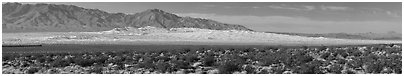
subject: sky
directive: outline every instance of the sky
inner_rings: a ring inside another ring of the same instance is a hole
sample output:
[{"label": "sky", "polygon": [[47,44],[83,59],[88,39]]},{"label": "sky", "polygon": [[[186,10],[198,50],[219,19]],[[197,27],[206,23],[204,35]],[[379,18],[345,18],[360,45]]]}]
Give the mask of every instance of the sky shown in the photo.
[{"label": "sky", "polygon": [[164,2],[93,2],[46,2],[52,4],[59,4],[74,5],[86,8],[97,9],[112,13],[123,13],[132,14],[155,8],[160,9],[167,12],[176,14],[180,16],[186,16],[209,19],[231,24],[240,24],[257,31],[285,32],[308,33],[358,33],[371,32],[380,33],[392,31],[398,32],[402,32],[402,7],[401,2],[350,2],[346,3],[342,2],[237,2]]}]

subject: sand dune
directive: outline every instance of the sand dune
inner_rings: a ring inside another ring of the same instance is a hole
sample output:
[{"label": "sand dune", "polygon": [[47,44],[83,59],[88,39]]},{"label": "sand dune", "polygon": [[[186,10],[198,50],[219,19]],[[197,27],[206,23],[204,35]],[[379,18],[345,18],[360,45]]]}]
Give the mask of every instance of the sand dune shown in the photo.
[{"label": "sand dune", "polygon": [[309,37],[295,36],[279,34],[259,32],[248,31],[230,30],[213,30],[193,28],[177,28],[167,29],[151,27],[135,28],[128,27],[126,28],[117,28],[109,31],[93,32],[52,32],[30,33],[3,33],[3,44],[63,44],[67,43],[82,44],[112,44],[118,44],[123,43],[136,44],[143,43],[170,44],[178,43],[183,44],[202,43],[233,44],[240,44],[244,43],[257,44],[286,45],[290,44],[307,45],[331,45],[354,44],[380,44],[397,43],[401,43],[401,41],[387,40],[363,40],[341,39],[332,38],[314,37]]}]

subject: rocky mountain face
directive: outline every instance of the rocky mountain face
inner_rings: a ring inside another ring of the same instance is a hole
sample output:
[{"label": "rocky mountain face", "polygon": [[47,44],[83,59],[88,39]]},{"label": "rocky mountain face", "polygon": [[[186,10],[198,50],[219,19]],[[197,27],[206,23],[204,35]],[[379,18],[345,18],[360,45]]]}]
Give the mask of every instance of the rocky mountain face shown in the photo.
[{"label": "rocky mountain face", "polygon": [[150,9],[139,13],[133,14],[113,13],[109,13],[101,10],[95,9],[88,9],[72,5],[66,5],[44,4],[32,4],[10,3],[4,3],[2,9],[3,17],[2,22],[3,32],[68,32],[97,31],[101,31],[110,30],[114,28],[133,27],[141,27],[150,26],[169,29],[172,28],[196,28],[218,30],[242,30],[253,31],[241,25],[229,24],[218,22],[213,20],[197,18],[186,17],[182,17],[157,9]]}]

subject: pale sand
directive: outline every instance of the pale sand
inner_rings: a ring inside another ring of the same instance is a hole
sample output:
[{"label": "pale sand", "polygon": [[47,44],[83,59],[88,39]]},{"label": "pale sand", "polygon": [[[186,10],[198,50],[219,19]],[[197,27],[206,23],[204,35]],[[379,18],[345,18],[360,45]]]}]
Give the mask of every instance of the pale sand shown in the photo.
[{"label": "pale sand", "polygon": [[97,32],[48,32],[26,33],[3,33],[2,35],[3,45],[24,44],[134,44],[132,45],[138,44],[145,45],[143,44],[158,45],[172,44],[183,45],[190,45],[194,44],[201,45],[349,45],[372,44],[380,44],[401,43],[401,40],[361,40],[341,39],[316,37],[308,37],[294,36],[278,34],[258,32],[244,31],[227,30],[223,31],[192,28],[177,28],[170,31],[158,28],[147,27],[141,29],[133,28],[129,28],[123,31],[121,30],[118,31],[116,30]]}]

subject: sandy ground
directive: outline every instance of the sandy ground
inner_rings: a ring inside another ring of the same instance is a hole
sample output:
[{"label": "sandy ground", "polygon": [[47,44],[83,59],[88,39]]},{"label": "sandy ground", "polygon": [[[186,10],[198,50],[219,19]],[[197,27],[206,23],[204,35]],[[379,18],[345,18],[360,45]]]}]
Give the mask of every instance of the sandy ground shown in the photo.
[{"label": "sandy ground", "polygon": [[27,44],[164,44],[179,44],[188,45],[192,44],[209,45],[345,45],[368,44],[382,44],[397,43],[401,43],[401,41],[387,40],[359,40],[339,39],[316,37],[306,37],[285,35],[269,33],[257,32],[246,31],[226,30],[212,30],[192,28],[178,28],[167,30],[159,28],[149,27],[143,28],[126,28],[114,29],[109,31],[93,32],[47,32],[25,33],[2,33],[3,36],[2,40],[4,45]]}]

